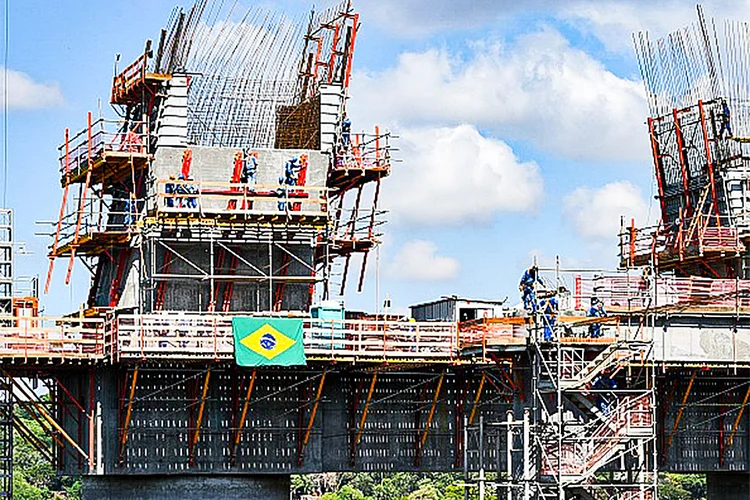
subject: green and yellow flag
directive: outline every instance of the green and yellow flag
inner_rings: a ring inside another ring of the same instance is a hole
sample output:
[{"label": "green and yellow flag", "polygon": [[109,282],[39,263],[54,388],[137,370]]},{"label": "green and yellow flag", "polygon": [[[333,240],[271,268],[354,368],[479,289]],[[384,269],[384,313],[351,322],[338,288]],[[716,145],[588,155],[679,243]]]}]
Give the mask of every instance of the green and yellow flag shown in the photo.
[{"label": "green and yellow flag", "polygon": [[300,319],[283,318],[235,317],[232,321],[234,340],[234,349],[236,363],[241,366],[285,366],[306,365],[306,360],[303,342],[303,325]]}]

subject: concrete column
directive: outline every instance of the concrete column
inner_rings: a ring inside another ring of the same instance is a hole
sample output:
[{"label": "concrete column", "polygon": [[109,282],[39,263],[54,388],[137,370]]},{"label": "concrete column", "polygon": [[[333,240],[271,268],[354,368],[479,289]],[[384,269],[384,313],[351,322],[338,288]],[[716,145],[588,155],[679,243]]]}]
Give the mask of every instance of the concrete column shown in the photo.
[{"label": "concrete column", "polygon": [[103,476],[83,476],[83,500],[214,500],[240,500],[253,499],[276,500],[288,500],[290,495],[290,476],[284,475],[223,476],[217,475],[174,475],[148,476],[107,475]]},{"label": "concrete column", "polygon": [[707,480],[708,500],[747,500],[750,496],[750,474],[744,473],[708,473]]}]

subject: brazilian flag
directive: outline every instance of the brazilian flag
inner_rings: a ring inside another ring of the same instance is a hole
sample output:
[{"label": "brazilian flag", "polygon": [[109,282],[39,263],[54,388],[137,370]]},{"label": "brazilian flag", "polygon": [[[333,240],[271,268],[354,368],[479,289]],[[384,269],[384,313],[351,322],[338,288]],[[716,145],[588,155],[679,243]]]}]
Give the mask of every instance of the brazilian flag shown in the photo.
[{"label": "brazilian flag", "polygon": [[303,324],[301,319],[284,318],[234,317],[232,321],[235,357],[236,363],[241,366],[285,366],[306,365],[306,360],[303,342]]}]

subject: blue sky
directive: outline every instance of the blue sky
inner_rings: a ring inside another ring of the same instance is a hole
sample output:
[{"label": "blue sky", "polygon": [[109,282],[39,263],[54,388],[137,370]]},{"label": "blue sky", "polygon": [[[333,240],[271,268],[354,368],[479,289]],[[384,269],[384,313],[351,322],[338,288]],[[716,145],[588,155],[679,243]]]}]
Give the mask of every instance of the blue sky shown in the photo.
[{"label": "blue sky", "polygon": [[[534,254],[547,263],[557,255],[572,266],[616,267],[615,233],[621,215],[644,221],[655,217],[651,167],[644,123],[647,110],[629,35],[636,29],[649,29],[656,38],[694,19],[693,3],[680,1],[588,0],[522,2],[479,0],[470,3],[444,0],[383,0],[354,3],[362,15],[354,67],[350,113],[355,129],[384,125],[400,135],[393,176],[384,183],[384,202],[391,213],[377,267],[371,265],[365,292],[357,295],[351,285],[346,299],[349,307],[373,310],[388,292],[396,308],[447,294],[517,299],[517,279]],[[11,0],[9,66],[9,204],[16,214],[16,240],[26,242],[32,254],[17,256],[17,275],[46,274],[46,238],[37,237],[35,221],[56,219],[62,192],[57,177],[57,147],[67,126],[76,131],[84,126],[86,111],[97,111],[99,97],[106,112],[115,53],[128,63],[141,52],[145,38],[156,38],[176,2],[159,0],[120,2]],[[50,314],[77,308],[87,295],[87,270],[77,264],[73,286],[63,285],[66,262],[57,262],[51,294],[43,299]],[[747,2],[720,1],[707,3],[707,13],[745,19],[750,12]],[[262,1],[296,16],[310,7],[306,0]],[[379,277],[379,297],[375,297],[375,274]]]}]

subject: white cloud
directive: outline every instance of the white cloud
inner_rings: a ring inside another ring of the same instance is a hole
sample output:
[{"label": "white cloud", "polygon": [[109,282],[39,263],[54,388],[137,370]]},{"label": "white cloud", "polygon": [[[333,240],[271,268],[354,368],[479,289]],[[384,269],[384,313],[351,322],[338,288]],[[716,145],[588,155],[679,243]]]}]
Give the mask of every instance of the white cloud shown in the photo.
[{"label": "white cloud", "polygon": [[396,66],[376,74],[358,74],[353,81],[352,117],[388,116],[407,126],[471,123],[508,138],[528,141],[538,148],[566,158],[593,160],[643,160],[648,158],[647,133],[638,125],[647,114],[642,84],[637,81],[620,78],[609,71],[598,61],[579,49],[573,48],[565,38],[554,30],[547,30],[520,36],[510,46],[499,43],[473,43],[471,57],[464,59],[444,49],[402,54]]},{"label": "white cloud", "polygon": [[[56,106],[63,104],[64,100],[59,85],[55,82],[40,83],[35,81],[27,74],[16,70],[8,69],[7,73],[8,91],[8,105],[9,109],[25,109],[44,108]],[[0,68],[0,105],[5,94],[5,84],[2,72],[2,68]]]},{"label": "white cloud", "polygon": [[514,0],[474,0],[467,2],[452,0],[380,0],[372,2],[362,2],[361,7],[363,15],[388,31],[400,37],[416,37],[444,30],[452,31],[458,29],[473,28],[489,24],[517,11],[537,9],[553,4],[553,0],[528,0],[521,2]]},{"label": "white cloud", "polygon": [[392,211],[394,220],[441,226],[469,221],[487,221],[498,211],[522,212],[533,211],[542,196],[543,182],[535,162],[519,162],[510,146],[501,141],[483,137],[473,126],[461,125],[456,127],[406,129],[400,132],[400,155],[404,160],[404,165],[395,165],[387,190],[383,192],[385,206]]},{"label": "white cloud", "polygon": [[458,274],[460,266],[458,261],[454,258],[438,255],[436,246],[432,241],[418,240],[413,240],[404,244],[388,265],[386,269],[388,275],[402,280],[423,281],[443,281],[455,278]]},{"label": "white cloud", "polygon": [[628,182],[612,182],[600,188],[580,187],[567,195],[564,201],[564,216],[580,236],[591,239],[611,239],[616,237],[620,229],[620,219],[623,215],[628,221],[634,217],[637,224],[642,226],[647,223],[648,206],[637,187]]},{"label": "white cloud", "polygon": [[[381,0],[363,4],[361,8],[366,19],[371,19],[377,24],[394,35],[404,38],[416,37],[446,31],[471,28],[477,29],[499,22],[507,23],[519,14],[557,19],[567,22],[584,33],[597,37],[608,49],[632,54],[631,34],[637,30],[651,30],[657,38],[696,20],[695,3],[681,0],[568,0],[564,2],[549,0],[529,0],[522,2],[511,0],[474,0],[470,2],[457,2],[453,0]],[[750,17],[750,6],[746,0],[714,0],[705,6],[705,15],[744,20]]]}]

